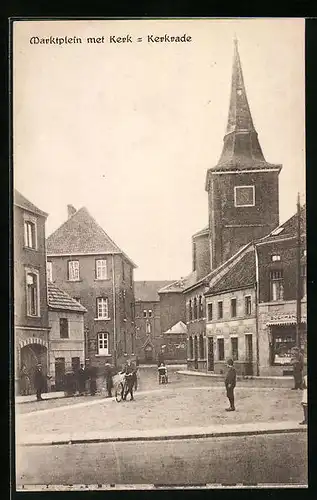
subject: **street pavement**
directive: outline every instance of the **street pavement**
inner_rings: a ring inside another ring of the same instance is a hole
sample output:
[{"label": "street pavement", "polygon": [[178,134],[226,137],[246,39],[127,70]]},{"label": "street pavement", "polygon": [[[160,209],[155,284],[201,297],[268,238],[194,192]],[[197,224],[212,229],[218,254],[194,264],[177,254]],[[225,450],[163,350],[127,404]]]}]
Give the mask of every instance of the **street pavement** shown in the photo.
[{"label": "street pavement", "polygon": [[53,484],[57,485],[114,484],[140,484],[173,485],[221,484],[225,485],[238,483],[257,484],[290,484],[307,485],[307,433],[210,438],[205,439],[138,442],[116,442],[96,444],[76,444],[70,445],[17,447],[17,489],[21,488],[23,484],[34,485]]}]

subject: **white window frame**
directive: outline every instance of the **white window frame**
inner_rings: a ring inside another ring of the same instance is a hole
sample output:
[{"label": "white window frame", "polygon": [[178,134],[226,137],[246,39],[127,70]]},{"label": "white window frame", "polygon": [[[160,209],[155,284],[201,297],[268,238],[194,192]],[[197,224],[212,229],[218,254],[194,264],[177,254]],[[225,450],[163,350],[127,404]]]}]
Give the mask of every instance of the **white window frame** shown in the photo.
[{"label": "white window frame", "polygon": [[[212,321],[213,319],[214,311],[213,302],[208,302],[207,305],[207,321]],[[210,305],[211,307],[211,318],[209,313],[210,311]]]},{"label": "white window frame", "polygon": [[[32,250],[36,250],[38,249],[37,240],[37,218],[28,214],[24,213],[23,217],[24,219],[24,247]],[[34,226],[34,246],[29,246],[28,241],[29,235],[27,229],[27,223],[35,225]]]},{"label": "white window frame", "polygon": [[99,356],[106,356],[110,355],[109,348],[109,333],[107,332],[99,332],[97,335],[97,351]]},{"label": "white window frame", "polygon": [[[249,294],[244,296],[244,315],[247,316],[251,316],[252,314],[252,296]],[[250,298],[250,314],[247,313],[247,308],[246,306],[247,304],[246,299],[249,298]]]},{"label": "white window frame", "polygon": [[108,277],[107,260],[105,259],[96,259],[95,264],[95,279],[98,280],[106,280]]},{"label": "white window frame", "polygon": [[153,318],[153,313],[152,309],[149,309],[148,312],[148,316],[149,318]]},{"label": "white window frame", "polygon": [[[26,268],[25,271],[25,275],[26,297],[26,312],[28,317],[39,317],[41,316],[40,311],[40,300],[39,279],[39,271],[35,269],[31,268]],[[35,275],[36,279],[36,290],[37,294],[36,301],[36,314],[31,314],[30,309],[30,305],[28,299],[29,295],[28,294],[28,275],[31,274]]]},{"label": "white window frame", "polygon": [[[255,186],[253,185],[240,185],[234,187],[234,205],[239,208],[242,207],[250,207],[255,206]],[[252,188],[253,198],[253,203],[251,204],[237,204],[237,190],[241,188]]]},{"label": "white window frame", "polygon": [[48,283],[52,283],[53,281],[53,272],[52,274],[53,269],[52,265],[52,261],[47,261],[46,266],[47,279]]},{"label": "white window frame", "polygon": [[108,298],[106,297],[97,297],[96,302],[96,319],[100,320],[109,319],[109,305]]},{"label": "white window frame", "polygon": [[143,310],[143,318],[147,318],[148,316],[147,310]]},{"label": "white window frame", "polygon": [[[68,263],[68,281],[80,281],[80,267],[79,260],[75,259],[77,260],[69,260]],[[71,266],[75,263],[77,263],[77,269],[75,269],[75,266]],[[76,277],[73,276],[76,275]]]}]

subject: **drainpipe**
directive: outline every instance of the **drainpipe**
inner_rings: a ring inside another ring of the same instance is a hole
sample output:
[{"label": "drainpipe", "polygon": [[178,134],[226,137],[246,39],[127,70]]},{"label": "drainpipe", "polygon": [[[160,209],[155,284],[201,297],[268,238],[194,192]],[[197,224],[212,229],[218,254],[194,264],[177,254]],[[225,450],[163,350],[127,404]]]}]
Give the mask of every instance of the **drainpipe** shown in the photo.
[{"label": "drainpipe", "polygon": [[114,270],[115,263],[114,258],[114,254],[112,254],[112,282],[113,302],[113,341],[114,345],[113,360],[115,368],[117,367],[117,344],[116,325],[116,303],[115,282],[115,268]]},{"label": "drainpipe", "polygon": [[258,315],[259,293],[259,269],[258,254],[256,244],[254,244],[255,260],[256,278],[255,287],[255,316],[256,324],[255,322],[256,328],[256,374],[258,377],[260,373],[259,366],[260,363],[259,358],[259,324]]}]

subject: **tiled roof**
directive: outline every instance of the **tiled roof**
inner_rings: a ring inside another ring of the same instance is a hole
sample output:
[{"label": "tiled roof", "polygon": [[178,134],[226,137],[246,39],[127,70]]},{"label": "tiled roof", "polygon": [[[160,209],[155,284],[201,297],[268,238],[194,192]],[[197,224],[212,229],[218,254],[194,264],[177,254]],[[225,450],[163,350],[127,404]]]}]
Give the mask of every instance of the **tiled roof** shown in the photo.
[{"label": "tiled roof", "polygon": [[18,191],[14,188],[14,196],[13,201],[14,205],[18,206],[30,212],[37,214],[46,218],[48,215],[47,213],[41,210],[32,203],[26,198]]},{"label": "tiled roof", "polygon": [[69,255],[97,253],[104,254],[122,254],[135,268],[136,266],[116,244],[111,239],[90,214],[86,208],[82,207],[64,223],[53,233],[47,239],[47,255]]},{"label": "tiled roof", "polygon": [[135,301],[148,302],[154,302],[159,300],[158,290],[164,287],[173,283],[173,281],[134,281],[134,291]]},{"label": "tiled roof", "polygon": [[[269,243],[273,242],[282,238],[286,238],[293,237],[297,235],[297,213],[290,218],[282,224],[277,228],[273,230],[270,234],[263,238],[257,241],[263,243]],[[301,208],[300,215],[300,219],[301,233],[302,235],[306,233],[306,204]]]},{"label": "tiled roof", "polygon": [[254,251],[248,251],[228,272],[205,293],[205,295],[209,295],[224,292],[224,291],[237,289],[250,287],[254,286],[256,278],[255,257]]},{"label": "tiled roof", "polygon": [[186,288],[195,284],[196,280],[196,271],[193,271],[192,273],[187,276],[176,281],[162,288],[158,291],[159,294],[164,293],[168,293],[175,292],[182,293]]},{"label": "tiled roof", "polygon": [[164,332],[164,334],[187,334],[187,327],[185,323],[181,321],[179,321],[179,322],[172,326],[171,328]]},{"label": "tiled roof", "polygon": [[62,310],[78,312],[83,312],[81,313],[87,312],[86,308],[85,308],[78,302],[68,295],[68,294],[51,283],[48,283],[48,302],[49,308],[58,310]]}]

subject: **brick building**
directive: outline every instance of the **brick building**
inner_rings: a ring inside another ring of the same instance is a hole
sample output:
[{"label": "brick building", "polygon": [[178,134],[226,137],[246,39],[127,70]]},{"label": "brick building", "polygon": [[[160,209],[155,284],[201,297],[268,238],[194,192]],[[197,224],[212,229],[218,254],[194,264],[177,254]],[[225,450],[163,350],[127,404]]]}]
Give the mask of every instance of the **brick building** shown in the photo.
[{"label": "brick building", "polygon": [[141,363],[151,363],[156,361],[159,352],[163,343],[161,327],[160,297],[157,291],[173,282],[171,281],[134,281],[135,310],[136,342],[136,355]]},{"label": "brick building", "polygon": [[48,287],[49,323],[50,328],[49,341],[49,363],[50,367],[49,372],[51,377],[50,382],[51,390],[59,391],[64,389],[64,377],[66,372],[72,370],[76,372],[80,366],[85,360],[85,351],[84,315],[87,311],[81,304],[73,299],[68,294],[49,282]]},{"label": "brick building", "polygon": [[41,363],[44,374],[48,374],[48,337],[49,333],[45,246],[45,223],[48,214],[39,209],[16,190],[14,190],[13,211],[14,235],[14,323],[15,336],[14,340],[15,348],[15,387],[16,393],[20,392],[19,376],[22,365],[25,365],[31,381],[31,392],[34,393],[33,380],[33,374],[37,363]]},{"label": "brick building", "polygon": [[134,354],[135,346],[133,270],[136,266],[119,247],[115,244],[84,207],[77,211],[72,205],[68,205],[68,219],[52,234],[47,238],[47,260],[48,272],[51,282],[66,292],[88,310],[84,317],[85,335],[85,356],[96,366],[102,368],[106,361],[116,364],[122,364],[127,356]]}]

